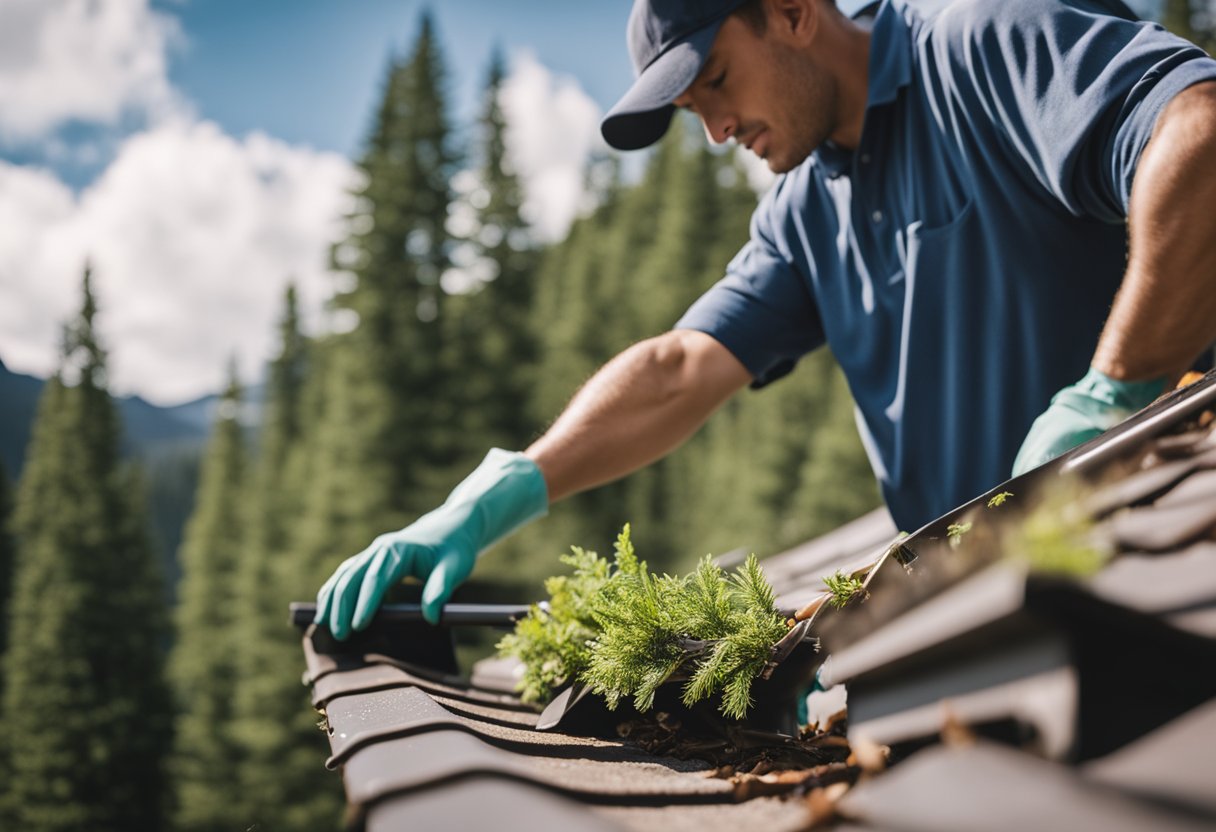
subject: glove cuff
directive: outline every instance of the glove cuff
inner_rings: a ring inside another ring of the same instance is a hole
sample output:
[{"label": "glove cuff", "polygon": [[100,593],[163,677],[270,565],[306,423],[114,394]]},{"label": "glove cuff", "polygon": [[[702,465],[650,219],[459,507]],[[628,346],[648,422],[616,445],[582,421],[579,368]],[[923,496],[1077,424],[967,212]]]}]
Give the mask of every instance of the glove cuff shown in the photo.
[{"label": "glove cuff", "polygon": [[1137,411],[1151,403],[1165,391],[1166,379],[1162,377],[1145,381],[1124,381],[1113,379],[1095,368],[1091,367],[1085,377],[1075,385],[1077,389],[1096,399],[1130,413]]},{"label": "glove cuff", "polygon": [[455,508],[465,508],[469,513],[478,553],[527,523],[548,513],[548,494],[547,485],[540,470],[532,460],[524,454],[495,448],[490,450],[481,464],[451,492],[445,504]]}]

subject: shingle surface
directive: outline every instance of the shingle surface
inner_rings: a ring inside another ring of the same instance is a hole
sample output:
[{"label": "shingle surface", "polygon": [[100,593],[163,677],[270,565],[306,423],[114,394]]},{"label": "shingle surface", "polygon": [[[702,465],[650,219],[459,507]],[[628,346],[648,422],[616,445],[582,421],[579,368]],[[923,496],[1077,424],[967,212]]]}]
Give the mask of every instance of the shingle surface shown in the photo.
[{"label": "shingle surface", "polygon": [[1195,832],[1212,829],[1208,823],[1179,814],[1168,813],[1087,782],[1066,768],[1007,748],[982,743],[968,748],[939,747],[925,750],[898,767],[852,790],[842,801],[841,810],[853,820],[899,830],[934,832],[972,832],[981,828],[990,832],[1025,832],[1029,830],[1104,830],[1108,832]]},{"label": "shingle surface", "polygon": [[[832,679],[848,681],[853,739],[870,728],[885,742],[904,742],[897,765],[850,790],[832,827],[843,832],[1060,829],[1184,830],[1216,828],[1216,588],[1216,428],[1197,419],[1216,391],[1216,375],[1211,374],[1190,393],[1175,394],[1114,433],[1008,487],[1016,497],[990,515],[983,497],[930,525],[929,543],[909,569],[889,555],[868,583],[870,598],[816,618],[814,631],[832,648]],[[341,767],[356,830],[636,830],[648,832],[779,832],[805,828],[811,817],[804,793],[768,797],[757,779],[716,777],[709,762],[658,757],[624,741],[535,730],[537,712],[512,695],[513,664],[492,662],[475,671],[472,685],[451,674],[451,649],[442,631],[417,627],[364,634],[351,643],[305,637],[305,656],[316,705],[325,708],[335,764]],[[1114,540],[1118,555],[1094,577],[1076,581],[1043,580],[1007,563],[993,518],[1015,518],[1064,471],[1076,469],[1090,477],[1068,499],[1087,514],[1099,539]],[[823,575],[877,561],[895,537],[889,517],[880,511],[764,563],[784,607],[799,607],[821,591]],[[957,549],[945,543],[947,524],[974,521],[974,528]],[[965,741],[971,730],[1003,737],[1009,745]]]},{"label": "shingle surface", "polygon": [[1216,701],[1212,701],[1189,712],[1168,725],[1108,756],[1088,764],[1083,771],[1089,779],[1131,792],[1199,809],[1216,818]]},{"label": "shingle surface", "polygon": [[385,740],[369,745],[352,755],[343,766],[349,801],[358,804],[372,803],[388,795],[428,789],[432,785],[476,775],[523,782],[592,803],[732,803],[733,789],[728,781],[703,776],[704,766],[672,766],[648,762],[606,762],[588,759],[536,756],[513,753],[491,746],[474,736],[461,731],[434,731],[414,736]]},{"label": "shingle surface", "polygon": [[623,828],[608,817],[600,817],[582,805],[553,795],[542,789],[489,777],[472,777],[437,786],[408,800],[388,801],[370,808],[366,823],[366,832],[400,832],[405,829],[420,832],[468,832],[479,829],[491,829],[495,832],[537,832],[541,830],[578,830],[582,832],[620,832]]}]

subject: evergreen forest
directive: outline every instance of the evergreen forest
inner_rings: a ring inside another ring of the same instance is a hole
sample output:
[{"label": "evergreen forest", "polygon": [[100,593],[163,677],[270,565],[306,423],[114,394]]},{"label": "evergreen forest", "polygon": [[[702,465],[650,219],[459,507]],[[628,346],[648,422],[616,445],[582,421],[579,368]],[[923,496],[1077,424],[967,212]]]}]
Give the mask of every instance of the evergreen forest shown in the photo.
[{"label": "evergreen forest", "polygon": [[[426,14],[408,49],[389,60],[358,164],[364,176],[331,263],[335,290],[327,335],[306,337],[294,291],[283,296],[276,357],[267,369],[263,420],[256,438],[239,421],[243,392],[235,377],[226,391],[199,470],[193,508],[170,575],[155,552],[143,471],[120,453],[122,427],[106,386],[106,353],[93,328],[99,304],[86,268],[77,315],[63,327],[60,370],[44,387],[19,482],[0,477],[0,695],[7,736],[0,746],[0,830],[311,830],[340,828],[343,802],[340,777],[322,767],[329,748],[303,686],[299,633],[286,624],[288,603],[309,600],[341,560],[435,507],[492,447],[522,449],[538,436],[597,367],[630,344],[668,329],[693,300],[716,280],[745,239],[757,197],[734,155],[708,149],[697,125],[677,119],[636,181],[626,181],[612,158],[596,159],[586,172],[595,203],[556,245],[539,246],[521,212],[523,192],[506,150],[502,57],[491,57],[478,123],[460,130],[450,117],[443,46]],[[879,504],[877,492],[854,427],[851,395],[829,352],[820,350],[779,383],[734,397],[676,454],[624,480],[568,500],[488,553],[455,600],[532,602],[571,544],[606,551],[625,522],[653,569],[688,572],[708,553],[772,554],[825,532]],[[1191,27],[1190,5],[1170,3],[1166,12]],[[457,187],[459,172],[476,171],[476,187]],[[452,273],[477,276],[455,286]]]}]

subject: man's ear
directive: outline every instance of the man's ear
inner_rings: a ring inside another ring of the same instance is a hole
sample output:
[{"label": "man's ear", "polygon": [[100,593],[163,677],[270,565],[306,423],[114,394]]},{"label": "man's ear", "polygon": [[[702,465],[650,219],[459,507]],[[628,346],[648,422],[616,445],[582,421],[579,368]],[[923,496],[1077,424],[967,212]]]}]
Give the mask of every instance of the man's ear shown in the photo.
[{"label": "man's ear", "polygon": [[821,6],[825,0],[768,0],[768,25],[774,28],[780,36],[793,39],[796,44],[805,46],[813,41],[817,33],[824,11]]}]

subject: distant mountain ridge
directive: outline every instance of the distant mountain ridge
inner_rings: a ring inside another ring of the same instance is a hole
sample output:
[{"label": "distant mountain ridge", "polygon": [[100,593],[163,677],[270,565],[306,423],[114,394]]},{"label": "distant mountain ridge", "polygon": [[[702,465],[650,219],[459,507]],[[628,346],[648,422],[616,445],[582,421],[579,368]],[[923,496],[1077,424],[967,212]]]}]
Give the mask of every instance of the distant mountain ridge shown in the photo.
[{"label": "distant mountain ridge", "polygon": [[[156,406],[137,396],[115,398],[123,426],[123,453],[127,455],[149,459],[170,448],[176,450],[201,449],[209,435],[219,396],[209,395],[184,404],[168,407]],[[45,380],[29,375],[13,372],[0,360],[0,459],[10,479],[15,480],[19,476]]]},{"label": "distant mountain ridge", "polygon": [[[192,513],[201,457],[215,419],[220,395],[207,395],[186,403],[169,407],[158,407],[137,396],[115,398],[123,429],[122,451],[125,456],[139,460],[144,473],[150,535],[159,549],[170,602],[179,576],[176,552],[181,541],[185,524]],[[37,413],[38,402],[45,385],[45,379],[10,371],[0,359],[0,462],[9,481],[14,484],[19,477]],[[247,392],[241,421],[254,433],[259,422],[264,386],[256,386]]]}]

